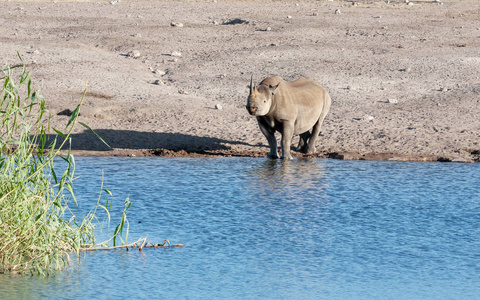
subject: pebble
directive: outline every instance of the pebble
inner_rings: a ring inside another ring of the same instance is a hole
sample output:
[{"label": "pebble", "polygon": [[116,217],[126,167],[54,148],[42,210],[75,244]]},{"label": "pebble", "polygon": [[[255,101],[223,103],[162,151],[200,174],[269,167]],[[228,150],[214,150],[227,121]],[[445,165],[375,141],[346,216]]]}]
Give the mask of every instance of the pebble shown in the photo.
[{"label": "pebble", "polygon": [[157,75],[162,76],[166,75],[166,72],[161,70],[156,69],[156,70],[153,71],[153,73]]},{"label": "pebble", "polygon": [[311,15],[314,16],[318,16],[318,14],[319,13],[315,12]]},{"label": "pebble", "polygon": [[164,82],[160,80],[155,80],[153,83],[153,84],[158,85],[164,85]]},{"label": "pebble", "polygon": [[174,57],[181,57],[182,56],[181,52],[175,51],[173,51],[170,55]]},{"label": "pebble", "polygon": [[215,106],[215,109],[220,110],[224,109],[223,108],[222,105],[217,103]]},{"label": "pebble", "polygon": [[139,58],[141,55],[139,51],[137,50],[133,50],[127,53],[127,55],[128,57]]},{"label": "pebble", "polygon": [[287,15],[287,19],[291,19],[292,17],[293,16]]},{"label": "pebble", "polygon": [[272,30],[271,27],[267,27],[265,31],[271,31]]},{"label": "pebble", "polygon": [[341,14],[341,11],[338,9],[336,9],[335,12],[335,14]]},{"label": "pebble", "polygon": [[370,121],[374,120],[374,117],[370,115],[365,115],[361,118],[363,119],[361,120]]},{"label": "pebble", "polygon": [[397,101],[399,100],[390,98],[386,100],[388,101],[387,102],[392,104],[396,104],[399,102]]},{"label": "pebble", "polygon": [[183,23],[180,23],[172,22],[171,21],[170,26],[175,27],[183,27],[184,26]]}]

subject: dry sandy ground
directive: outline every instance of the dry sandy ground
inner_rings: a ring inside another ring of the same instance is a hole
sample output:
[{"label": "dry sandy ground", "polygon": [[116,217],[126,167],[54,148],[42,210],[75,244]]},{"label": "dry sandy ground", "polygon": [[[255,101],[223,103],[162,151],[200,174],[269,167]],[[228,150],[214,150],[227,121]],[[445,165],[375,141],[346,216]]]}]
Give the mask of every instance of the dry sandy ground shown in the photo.
[{"label": "dry sandy ground", "polygon": [[[0,1],[0,63],[18,64],[18,50],[46,99],[56,127],[64,127],[69,117],[61,113],[76,108],[88,83],[87,95],[80,119],[99,133],[113,148],[108,148],[82,127],[78,127],[73,139],[73,147],[78,153],[101,155],[190,155],[194,153],[225,155],[267,155],[267,143],[253,118],[245,110],[250,74],[258,82],[267,76],[278,75],[289,81],[304,76],[314,79],[329,91],[333,102],[331,111],[325,120],[317,146],[318,156],[349,159],[441,160],[476,161],[479,156],[480,120],[479,116],[480,70],[480,1],[474,0],[412,1],[408,5],[404,0],[312,1],[307,0],[259,1],[236,0],[196,1],[46,1]],[[173,22],[184,26],[172,26]]]}]

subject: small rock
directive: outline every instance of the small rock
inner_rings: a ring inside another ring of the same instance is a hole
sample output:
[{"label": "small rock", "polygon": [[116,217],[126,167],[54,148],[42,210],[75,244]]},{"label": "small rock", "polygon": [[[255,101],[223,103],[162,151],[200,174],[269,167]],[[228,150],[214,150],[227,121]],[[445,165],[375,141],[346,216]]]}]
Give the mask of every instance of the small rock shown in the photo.
[{"label": "small rock", "polygon": [[369,121],[373,121],[374,119],[374,117],[370,115],[364,115],[362,118],[362,120]]},{"label": "small rock", "polygon": [[399,102],[397,101],[399,100],[390,98],[386,100],[388,101],[387,102],[392,104],[396,104]]},{"label": "small rock", "polygon": [[128,154],[128,157],[136,157],[136,155],[134,154]]},{"label": "small rock", "polygon": [[156,69],[156,70],[153,71],[153,73],[157,75],[162,76],[166,75],[166,72],[161,70]]},{"label": "small rock", "polygon": [[291,15],[287,15],[287,19],[291,19],[293,17]]},{"label": "small rock", "polygon": [[318,13],[317,12],[313,12],[312,16],[318,16]]},{"label": "small rock", "polygon": [[36,51],[35,49],[32,53],[37,55],[40,54],[40,51],[36,49]]},{"label": "small rock", "polygon": [[222,105],[217,103],[215,106],[215,109],[220,110],[224,109],[223,108]]},{"label": "small rock", "polygon": [[182,56],[181,52],[175,51],[173,51],[170,55],[174,57],[181,57]]},{"label": "small rock", "polygon": [[415,4],[412,2],[408,2],[407,5],[412,6]]},{"label": "small rock", "polygon": [[220,23],[216,20],[213,20],[212,23],[213,25],[217,25]]},{"label": "small rock", "polygon": [[272,30],[271,27],[268,27],[264,30],[267,31],[271,31]]},{"label": "small rock", "polygon": [[172,22],[171,21],[170,26],[175,27],[183,27],[184,26],[183,23],[180,23]]},{"label": "small rock", "polygon": [[158,85],[164,85],[164,82],[160,80],[155,80],[153,83],[153,84]]},{"label": "small rock", "polygon": [[114,5],[120,2],[117,0],[111,0],[109,3],[112,5]]},{"label": "small rock", "polygon": [[341,14],[341,11],[338,9],[336,9],[335,12],[335,14]]},{"label": "small rock", "polygon": [[141,55],[139,51],[137,50],[133,50],[128,53],[127,54],[128,57],[137,58],[139,58]]},{"label": "small rock", "polygon": [[184,95],[188,95],[189,93],[187,91],[183,90],[178,90],[178,93]]}]

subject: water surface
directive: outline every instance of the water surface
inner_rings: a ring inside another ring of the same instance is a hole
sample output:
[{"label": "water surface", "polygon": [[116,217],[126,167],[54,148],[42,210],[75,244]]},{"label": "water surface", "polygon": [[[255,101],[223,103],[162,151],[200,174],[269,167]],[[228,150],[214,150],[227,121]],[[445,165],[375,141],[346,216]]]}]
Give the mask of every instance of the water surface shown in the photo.
[{"label": "water surface", "polygon": [[128,213],[130,224],[129,242],[145,236],[155,244],[168,238],[172,243],[185,243],[185,248],[147,249],[143,252],[119,250],[85,254],[76,269],[48,278],[0,276],[0,299],[77,299],[92,298],[96,299],[161,297],[187,299],[444,299],[478,299],[480,294],[480,191],[480,164],[466,164],[347,161],[313,159],[299,159],[285,161],[256,158],[120,158],[79,157],[77,161],[76,195],[80,203],[79,211],[85,211],[96,202],[103,174],[104,187],[113,191],[116,209],[111,216],[118,221],[124,198],[128,196],[133,204]]}]

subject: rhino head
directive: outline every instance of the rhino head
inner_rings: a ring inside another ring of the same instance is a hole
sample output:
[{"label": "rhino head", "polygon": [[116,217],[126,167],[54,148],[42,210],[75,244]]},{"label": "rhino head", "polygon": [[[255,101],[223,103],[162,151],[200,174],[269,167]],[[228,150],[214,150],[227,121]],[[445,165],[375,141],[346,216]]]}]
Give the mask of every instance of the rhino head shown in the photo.
[{"label": "rhino head", "polygon": [[269,86],[261,84],[257,87],[254,86],[253,81],[253,74],[252,76],[250,86],[250,92],[248,97],[247,102],[246,108],[250,115],[259,116],[263,116],[267,114],[270,110],[275,93],[277,88],[279,84],[274,86],[268,85]]}]

